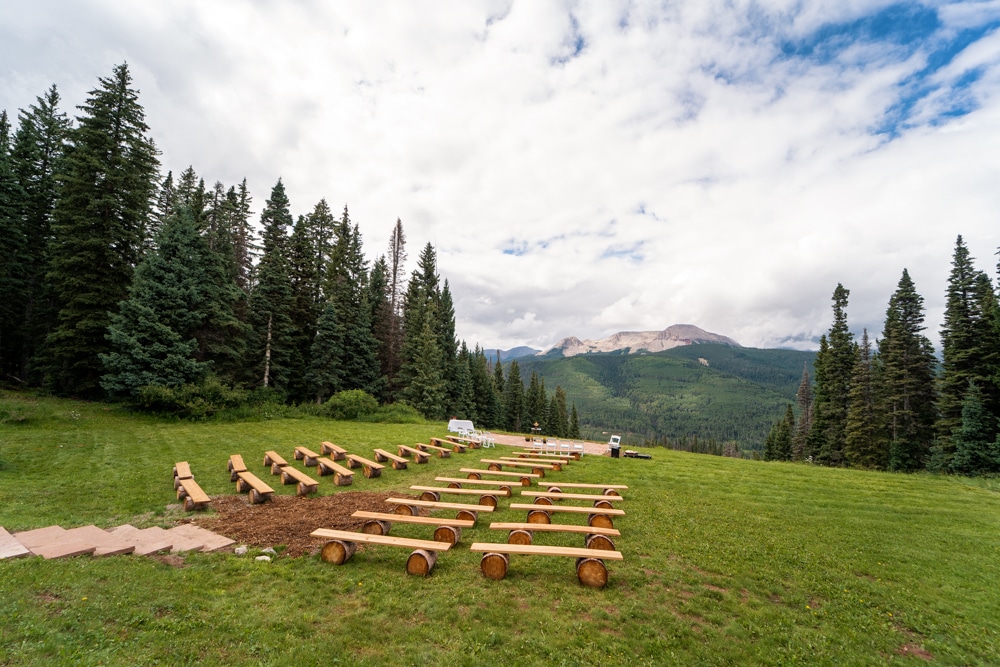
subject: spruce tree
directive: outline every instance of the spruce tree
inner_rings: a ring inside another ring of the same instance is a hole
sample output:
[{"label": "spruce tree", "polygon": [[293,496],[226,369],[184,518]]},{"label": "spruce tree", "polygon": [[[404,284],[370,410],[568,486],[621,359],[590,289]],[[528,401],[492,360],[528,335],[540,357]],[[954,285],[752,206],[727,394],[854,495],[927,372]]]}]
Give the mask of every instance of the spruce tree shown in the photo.
[{"label": "spruce tree", "polygon": [[376,350],[380,375],[382,380],[379,400],[384,403],[389,402],[392,395],[389,390],[389,377],[391,372],[392,342],[392,325],[393,319],[390,302],[388,297],[387,274],[387,264],[384,256],[380,256],[372,265],[368,290],[369,317],[372,328],[372,334],[377,344]]},{"label": "spruce tree", "polygon": [[454,382],[456,386],[452,394],[452,409],[450,413],[453,417],[473,420],[476,424],[480,422],[479,416],[474,409],[472,376],[470,366],[470,354],[466,345],[463,341],[456,359],[456,370]]},{"label": "spruce tree", "polygon": [[409,281],[403,305],[403,340],[400,353],[401,359],[398,384],[401,392],[414,380],[416,373],[415,365],[422,343],[422,333],[429,309],[433,306],[435,315],[430,323],[431,329],[438,336],[439,358],[441,364],[440,326],[437,314],[441,297],[436,264],[436,252],[429,242],[420,254],[417,267],[413,272]]},{"label": "spruce tree", "polygon": [[477,344],[470,357],[469,362],[473,396],[472,400],[473,410],[480,425],[485,428],[495,428],[493,402],[495,401],[493,381],[489,371],[488,362],[482,349]]},{"label": "spruce tree", "polygon": [[386,377],[388,395],[394,395],[399,389],[398,378],[402,361],[401,355],[404,336],[403,324],[404,306],[404,297],[406,293],[405,266],[407,255],[405,248],[405,235],[403,231],[401,220],[397,218],[390,237],[386,259],[386,288],[389,303],[383,355],[383,372]]},{"label": "spruce tree", "polygon": [[550,410],[550,422],[553,426],[553,432],[556,436],[564,438],[570,436],[570,430],[569,415],[567,410],[566,393],[558,384],[553,396],[554,414]]},{"label": "spruce tree", "polygon": [[15,177],[11,152],[11,142],[10,125],[6,111],[0,111],[0,293],[3,297],[0,301],[0,378],[18,375],[21,346],[21,326],[25,288],[24,277],[27,272],[25,266],[27,262],[25,222],[22,213],[24,195]]},{"label": "spruce tree", "polygon": [[963,402],[962,420],[952,433],[952,440],[954,447],[954,455],[951,462],[951,470],[956,473],[966,475],[979,475],[1000,472],[1000,443],[996,435],[996,418],[987,411],[982,399],[982,392],[971,382]]},{"label": "spruce tree", "polygon": [[576,406],[574,401],[571,408],[568,437],[572,439],[580,439],[579,419]]},{"label": "spruce tree", "polygon": [[855,363],[850,385],[849,404],[847,412],[844,456],[851,466],[872,469],[884,469],[889,461],[889,450],[885,432],[885,418],[877,378],[879,374],[876,369],[877,363],[872,354],[872,347],[865,328],[861,343],[857,348]]},{"label": "spruce tree", "polygon": [[912,471],[924,467],[935,437],[936,406],[935,375],[936,360],[930,340],[921,333],[924,329],[923,299],[916,291],[908,272],[905,268],[896,289],[890,298],[883,330],[883,337],[878,344],[881,375],[881,388],[884,405],[884,428],[889,445],[889,470]]},{"label": "spruce tree", "polygon": [[526,432],[532,425],[526,420],[525,405],[525,392],[518,362],[515,358],[510,364],[507,376],[504,382],[505,386],[504,396],[505,424],[507,430],[515,432]]},{"label": "spruce tree", "polygon": [[427,419],[438,420],[445,418],[445,403],[447,397],[441,372],[440,350],[437,333],[432,326],[435,314],[435,305],[431,304],[424,319],[421,334],[417,342],[417,348],[412,366],[412,380],[402,389],[402,400],[416,409]]},{"label": "spruce tree", "polygon": [[507,428],[507,415],[505,401],[505,395],[506,383],[504,375],[503,368],[498,355],[493,365],[492,380],[493,387],[491,405],[491,417],[492,427],[497,428]]},{"label": "spruce tree", "polygon": [[313,390],[315,402],[321,403],[337,392],[343,390],[343,384],[340,366],[343,354],[343,330],[338,323],[334,303],[327,301],[317,322],[317,332],[311,348],[310,364],[307,376],[307,385]]},{"label": "spruce tree", "polygon": [[792,451],[792,437],[795,421],[791,405],[788,404],[784,417],[773,424],[765,440],[762,458],[766,461],[785,461],[791,459]]},{"label": "spruce tree", "polygon": [[816,373],[816,389],[814,399],[812,432],[810,436],[814,459],[819,463],[830,465],[841,465],[844,461],[843,453],[846,437],[847,408],[849,401],[850,381],[854,366],[856,344],[847,324],[846,309],[850,291],[838,284],[832,296],[834,320],[829,333],[825,351],[822,344],[815,363]]},{"label": "spruce tree", "polygon": [[156,147],[147,135],[148,128],[128,68],[125,64],[114,67],[112,77],[99,79],[99,85],[80,108],[83,114],[77,118],[77,127],[69,132],[69,147],[59,179],[61,193],[54,208],[48,277],[58,306],[57,324],[47,338],[47,385],[56,393],[96,396],[100,393],[99,380],[104,371],[99,355],[110,350],[105,334],[118,303],[126,296],[134,268],[143,252],[154,193],[158,163]]},{"label": "spruce tree", "polygon": [[800,413],[792,437],[792,460],[799,461],[804,460],[807,446],[807,439],[812,426],[812,406],[813,398],[811,382],[807,364],[804,364],[802,377],[796,393],[796,404]]},{"label": "spruce tree", "polygon": [[321,308],[319,274],[316,259],[318,250],[306,216],[299,216],[289,240],[289,269],[291,284],[291,308],[289,313],[293,329],[293,344],[296,350],[290,370],[289,397],[294,401],[312,400],[316,391],[307,385],[306,370],[309,366]]}]

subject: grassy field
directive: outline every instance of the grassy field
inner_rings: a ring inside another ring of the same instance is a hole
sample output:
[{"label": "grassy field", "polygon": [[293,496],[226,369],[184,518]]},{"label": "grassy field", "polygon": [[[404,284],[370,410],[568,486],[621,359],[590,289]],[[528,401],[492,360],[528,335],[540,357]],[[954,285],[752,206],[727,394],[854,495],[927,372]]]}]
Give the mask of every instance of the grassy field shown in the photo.
[{"label": "grassy field", "polygon": [[[481,520],[425,579],[404,575],[407,550],[375,547],[338,568],[313,557],[279,557],[267,564],[229,554],[189,554],[181,567],[142,557],[77,558],[47,562],[35,557],[0,562],[0,665],[103,664],[350,665],[764,665],[999,664],[1000,643],[1000,485],[994,481],[868,473],[651,450],[653,460],[590,458],[551,475],[551,480],[628,483],[617,543],[626,561],[609,564],[611,581],[604,591],[580,587],[570,559],[515,557],[505,581],[485,580],[468,543],[505,540]],[[209,495],[234,493],[224,466],[230,452],[256,462],[266,448],[290,455],[295,445],[331,440],[363,454],[378,446],[412,443],[443,432],[443,425],[391,425],[285,419],[247,423],[168,422],[133,416],[109,406],[0,394],[0,524],[12,532],[49,525],[168,525],[178,517],[169,473],[175,460],[187,460]],[[356,482],[345,490],[399,491],[476,462],[473,452]],[[392,534],[427,538],[427,528],[396,524]],[[537,542],[579,546],[577,536],[540,536]],[[492,520],[523,521],[524,513],[502,510]],[[324,477],[320,494],[339,491]]]}]

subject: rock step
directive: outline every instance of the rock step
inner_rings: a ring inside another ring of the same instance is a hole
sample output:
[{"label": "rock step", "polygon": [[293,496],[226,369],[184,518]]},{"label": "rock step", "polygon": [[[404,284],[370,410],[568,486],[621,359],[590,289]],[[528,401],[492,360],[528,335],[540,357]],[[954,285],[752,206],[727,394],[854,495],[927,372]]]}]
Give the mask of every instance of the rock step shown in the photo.
[{"label": "rock step", "polygon": [[0,526],[0,559],[13,558],[34,554],[47,559],[60,558],[86,554],[100,556],[135,553],[141,556],[168,550],[175,553],[186,551],[214,551],[235,544],[233,540],[191,524],[183,524],[167,530],[159,527],[142,529],[127,524],[107,530],[91,525],[68,530],[58,526],[51,526],[12,534]]}]

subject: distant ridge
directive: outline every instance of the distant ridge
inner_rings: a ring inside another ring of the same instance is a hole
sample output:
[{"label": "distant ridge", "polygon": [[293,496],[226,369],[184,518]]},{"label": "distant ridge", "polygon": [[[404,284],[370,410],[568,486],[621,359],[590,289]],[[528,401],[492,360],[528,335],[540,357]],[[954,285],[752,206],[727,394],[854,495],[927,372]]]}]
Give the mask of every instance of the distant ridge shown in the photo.
[{"label": "distant ridge", "polygon": [[489,359],[495,359],[498,355],[501,361],[507,361],[513,359],[531,356],[539,354],[540,350],[526,346],[520,346],[508,350],[494,349],[488,349],[483,351]]},{"label": "distant ridge", "polygon": [[742,347],[734,340],[722,335],[709,332],[691,324],[675,324],[661,331],[637,332],[620,332],[599,340],[581,340],[575,337],[567,337],[545,352],[546,355],[561,353],[565,358],[581,354],[627,350],[632,354],[640,351],[657,352],[682,346],[705,343],[723,344],[733,347]]}]

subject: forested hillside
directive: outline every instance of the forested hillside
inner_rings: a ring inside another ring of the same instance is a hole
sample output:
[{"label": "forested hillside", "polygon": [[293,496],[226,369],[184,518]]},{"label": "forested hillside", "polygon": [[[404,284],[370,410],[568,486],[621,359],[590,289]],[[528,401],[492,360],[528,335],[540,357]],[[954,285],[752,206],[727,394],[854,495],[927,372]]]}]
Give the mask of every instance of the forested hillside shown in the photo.
[{"label": "forested hillside", "polygon": [[773,421],[792,403],[805,368],[810,368],[815,355],[811,352],[741,348],[715,344],[701,344],[681,347],[653,354],[590,354],[564,358],[520,359],[524,372],[536,372],[548,383],[563,386],[579,408],[581,435],[595,439],[606,439],[606,432],[621,433],[626,442],[637,443],[652,441],[704,451],[728,442],[737,444],[741,449],[759,449]]}]

